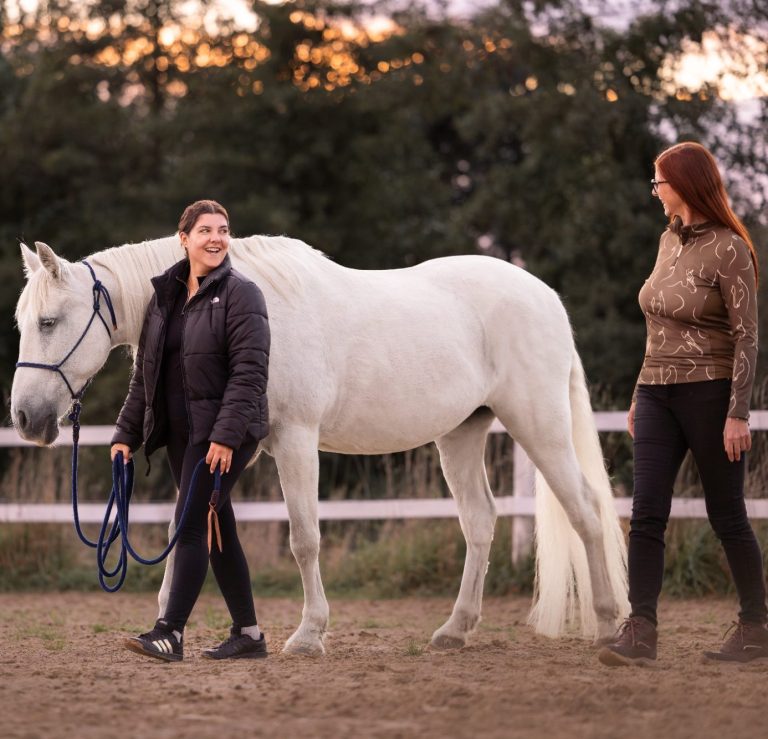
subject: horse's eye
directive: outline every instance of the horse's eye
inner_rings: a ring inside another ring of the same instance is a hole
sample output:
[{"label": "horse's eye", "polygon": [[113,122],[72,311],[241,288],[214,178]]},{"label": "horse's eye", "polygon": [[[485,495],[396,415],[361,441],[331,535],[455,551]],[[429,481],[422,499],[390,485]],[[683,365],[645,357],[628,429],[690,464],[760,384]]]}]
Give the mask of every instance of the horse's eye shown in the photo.
[{"label": "horse's eye", "polygon": [[55,324],[56,320],[55,318],[41,318],[39,321],[39,326],[42,330],[42,328],[50,328]]}]

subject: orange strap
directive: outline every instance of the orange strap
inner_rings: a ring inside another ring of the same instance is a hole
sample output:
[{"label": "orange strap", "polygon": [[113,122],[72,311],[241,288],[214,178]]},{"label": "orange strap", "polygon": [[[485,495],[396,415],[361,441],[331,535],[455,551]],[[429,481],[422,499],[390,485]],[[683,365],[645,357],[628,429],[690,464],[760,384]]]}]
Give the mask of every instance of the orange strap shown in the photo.
[{"label": "orange strap", "polygon": [[208,525],[208,550],[210,555],[212,548],[212,538],[213,530],[215,527],[216,539],[219,552],[223,552],[221,536],[218,515],[214,506],[209,502]]}]

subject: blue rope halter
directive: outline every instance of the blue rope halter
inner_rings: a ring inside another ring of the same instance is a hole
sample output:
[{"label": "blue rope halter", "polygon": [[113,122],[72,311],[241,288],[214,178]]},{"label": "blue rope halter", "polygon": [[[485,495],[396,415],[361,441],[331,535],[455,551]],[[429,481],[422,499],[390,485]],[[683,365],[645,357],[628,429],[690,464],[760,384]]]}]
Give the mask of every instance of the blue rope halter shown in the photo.
[{"label": "blue rope halter", "polygon": [[60,375],[70,392],[71,397],[78,412],[79,417],[79,408],[82,395],[90,380],[76,393],[61,368],[72,355],[82,342],[93,324],[94,320],[98,317],[111,340],[112,333],[106,321],[101,313],[100,304],[102,295],[109,312],[112,324],[112,329],[116,331],[117,325],[116,318],[111,297],[107,289],[97,277],[92,267],[85,259],[81,262],[89,269],[94,283],[92,287],[93,297],[93,311],[90,319],[77,341],[72,348],[61,361],[56,364],[49,364],[29,362],[17,362],[15,366],[42,369],[56,372]]},{"label": "blue rope halter", "polygon": [[[200,469],[205,462],[205,457],[201,458],[194,469],[189,489],[176,531],[168,545],[160,555],[151,559],[145,559],[135,551],[128,538],[129,508],[133,490],[134,470],[132,459],[125,462],[122,452],[117,453],[112,463],[112,487],[98,538],[95,542],[88,539],[83,532],[80,523],[78,505],[78,459],[80,424],[79,420],[82,409],[82,396],[91,379],[76,393],[61,368],[83,341],[97,316],[112,339],[112,332],[101,313],[101,297],[109,310],[113,330],[117,329],[116,316],[109,291],[97,277],[92,267],[85,259],[81,261],[90,271],[93,281],[93,312],[89,321],[75,344],[63,359],[56,364],[17,362],[15,366],[49,370],[59,374],[69,390],[74,404],[68,417],[72,424],[73,446],[72,450],[71,481],[73,516],[77,535],[86,546],[96,549],[99,584],[107,592],[115,592],[121,588],[127,574],[128,554],[141,564],[150,565],[159,563],[169,555],[176,543],[185,522],[193,491],[197,482]],[[209,552],[211,548],[211,526],[215,527],[218,546],[222,549],[216,509],[219,503],[221,484],[221,473],[218,465],[214,474],[214,488],[209,504]],[[120,553],[117,564],[113,570],[107,570],[106,561],[112,544],[121,536]],[[116,515],[108,534],[109,521],[114,506]],[[106,578],[119,577],[114,586],[107,583]]]}]

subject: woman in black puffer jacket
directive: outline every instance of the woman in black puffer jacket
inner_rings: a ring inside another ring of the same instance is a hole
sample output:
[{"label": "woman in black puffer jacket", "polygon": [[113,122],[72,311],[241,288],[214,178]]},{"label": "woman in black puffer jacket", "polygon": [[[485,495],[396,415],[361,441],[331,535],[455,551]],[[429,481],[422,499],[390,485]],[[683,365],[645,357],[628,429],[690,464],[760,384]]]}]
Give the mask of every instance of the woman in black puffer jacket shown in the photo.
[{"label": "woman in black puffer jacket", "polygon": [[[203,654],[213,659],[266,657],[266,641],[257,624],[248,568],[237,534],[230,491],[269,429],[266,392],[270,337],[265,300],[258,286],[232,269],[228,255],[229,219],[226,210],[215,201],[203,200],[186,207],[179,224],[179,235],[188,257],[152,280],[155,290],[147,311],[127,397],[117,421],[110,455],[122,452],[127,460],[144,443],[146,456],[164,445],[179,494],[175,517],[177,526],[187,495],[191,496],[186,521],[177,541],[168,606],[151,631],[125,640],[125,647],[142,654],[173,662],[183,659],[183,631],[205,580],[209,560],[234,622],[229,640]],[[209,547],[208,515],[215,468],[222,472],[220,504],[217,509],[221,538]],[[195,466],[203,456],[206,460],[193,490],[189,490]]]}]

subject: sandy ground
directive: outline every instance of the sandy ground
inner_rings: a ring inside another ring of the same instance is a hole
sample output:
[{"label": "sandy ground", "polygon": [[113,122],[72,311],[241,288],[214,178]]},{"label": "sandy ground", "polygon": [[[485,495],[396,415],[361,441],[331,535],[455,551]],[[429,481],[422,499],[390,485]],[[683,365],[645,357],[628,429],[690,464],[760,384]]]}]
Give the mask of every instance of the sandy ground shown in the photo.
[{"label": "sandy ground", "polygon": [[187,629],[184,662],[170,665],[136,655],[120,647],[119,636],[147,630],[155,618],[153,595],[65,594],[0,595],[0,734],[4,737],[211,737],[539,737],[766,737],[765,698],[768,664],[740,666],[704,662],[701,651],[717,644],[734,611],[734,603],[715,600],[667,602],[663,610],[659,667],[610,669],[599,664],[589,643],[574,639],[554,641],[535,636],[525,624],[528,598],[486,599],[483,621],[468,647],[448,654],[427,648],[430,633],[450,614],[450,600],[413,598],[391,601],[345,600],[331,602],[332,622],[324,658],[301,658],[282,655],[279,650],[300,619],[300,601],[269,598],[256,603],[272,654],[265,660],[216,663],[200,658],[201,649],[215,643],[227,633],[227,615],[219,597],[203,596]]}]

